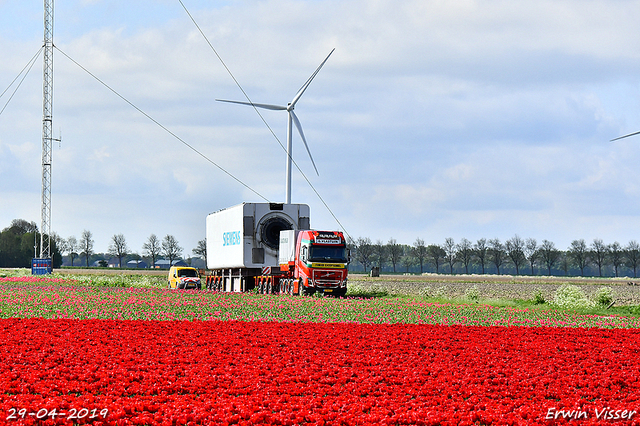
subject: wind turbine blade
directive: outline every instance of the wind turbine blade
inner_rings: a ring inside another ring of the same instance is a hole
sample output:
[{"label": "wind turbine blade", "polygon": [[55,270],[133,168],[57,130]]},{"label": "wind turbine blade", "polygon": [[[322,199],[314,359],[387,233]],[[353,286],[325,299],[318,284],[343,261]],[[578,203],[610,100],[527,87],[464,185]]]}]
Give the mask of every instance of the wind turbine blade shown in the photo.
[{"label": "wind turbine blade", "polygon": [[636,135],[640,134],[640,131],[636,131],[638,132],[635,132],[622,136],[616,138],[611,140],[611,142],[621,139]]},{"label": "wind turbine blade", "polygon": [[262,104],[247,102],[237,101],[218,99],[216,99],[216,101],[223,102],[239,104],[253,106],[253,107],[262,108],[270,110],[287,110],[287,107],[283,106],[274,105],[268,104]]},{"label": "wind turbine blade", "polygon": [[316,166],[305,138],[302,128],[301,124],[297,117],[293,111],[289,111],[298,130],[312,163],[317,174],[319,177],[319,173]]},{"label": "wind turbine blade", "polygon": [[300,98],[304,92],[321,69],[335,50],[335,48],[334,48],[325,59],[319,66],[311,76],[305,83],[298,92],[292,101],[290,105],[290,109],[294,107],[296,103]]}]

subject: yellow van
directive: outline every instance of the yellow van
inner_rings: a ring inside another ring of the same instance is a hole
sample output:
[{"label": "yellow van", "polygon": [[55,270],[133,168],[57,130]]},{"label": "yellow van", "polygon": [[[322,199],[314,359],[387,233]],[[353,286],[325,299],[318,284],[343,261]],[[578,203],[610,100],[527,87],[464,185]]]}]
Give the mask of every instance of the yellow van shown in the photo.
[{"label": "yellow van", "polygon": [[172,266],[169,271],[168,280],[168,289],[196,289],[201,290],[201,280],[197,269],[192,267]]}]

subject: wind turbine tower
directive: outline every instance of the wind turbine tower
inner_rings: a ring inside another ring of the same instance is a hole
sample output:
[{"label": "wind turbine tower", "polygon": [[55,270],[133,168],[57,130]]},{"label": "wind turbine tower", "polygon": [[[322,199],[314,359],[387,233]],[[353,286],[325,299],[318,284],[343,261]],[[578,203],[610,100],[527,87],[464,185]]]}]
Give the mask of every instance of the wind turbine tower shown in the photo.
[{"label": "wind turbine tower", "polygon": [[48,259],[51,260],[51,182],[52,144],[52,124],[53,102],[53,30],[54,0],[44,0],[44,56],[43,79],[43,122],[42,145],[42,183],[41,218],[40,260]]}]

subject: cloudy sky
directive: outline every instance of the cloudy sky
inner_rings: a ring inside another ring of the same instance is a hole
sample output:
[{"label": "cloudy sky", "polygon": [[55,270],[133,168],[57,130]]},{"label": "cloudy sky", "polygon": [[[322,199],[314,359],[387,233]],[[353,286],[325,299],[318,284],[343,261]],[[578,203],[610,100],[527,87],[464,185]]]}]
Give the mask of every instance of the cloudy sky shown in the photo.
[{"label": "cloudy sky", "polygon": [[[523,0],[310,0],[222,1],[182,0],[235,78],[253,102],[287,104],[332,48],[336,50],[295,107],[320,173],[316,175],[299,137],[294,136],[294,158],[303,174],[294,169],[292,202],[309,204],[313,228],[339,229],[331,211],[351,236],[411,244],[419,237],[429,243],[466,239],[523,237],[550,240],[563,250],[575,239],[627,242],[640,237],[640,135],[611,143],[610,139],[640,129],[640,0]],[[217,102],[215,98],[245,100],[239,88],[177,0],[71,0],[56,3],[54,36],[55,50],[54,136],[62,135],[62,142],[53,144],[52,229],[65,238],[89,230],[94,234],[96,251],[106,251],[113,234],[123,233],[131,250],[140,252],[149,234],[176,236],[187,256],[205,234],[205,217],[212,212],[244,202],[285,201],[285,155],[281,146],[252,108]],[[17,217],[40,223],[42,105],[42,55],[0,116],[0,229]],[[0,92],[10,88],[0,99],[2,110],[17,85],[9,85],[40,48],[43,40],[43,4],[34,0],[0,0]],[[286,142],[286,112],[262,111],[263,116],[282,144]],[[204,156],[200,155],[132,107],[68,59],[64,53]]]}]

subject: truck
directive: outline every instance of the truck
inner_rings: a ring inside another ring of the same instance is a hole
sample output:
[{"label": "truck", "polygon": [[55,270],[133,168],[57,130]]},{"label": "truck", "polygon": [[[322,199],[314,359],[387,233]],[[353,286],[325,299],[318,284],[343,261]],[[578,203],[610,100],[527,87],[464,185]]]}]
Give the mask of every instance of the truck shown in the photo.
[{"label": "truck", "polygon": [[309,295],[319,292],[343,297],[347,291],[349,253],[344,235],[339,231],[319,231],[310,229],[309,206],[304,204],[254,203],[243,203],[239,205],[208,214],[206,223],[207,270],[205,274],[205,285],[208,290],[235,292],[256,291],[263,294],[284,293],[295,295]]}]

